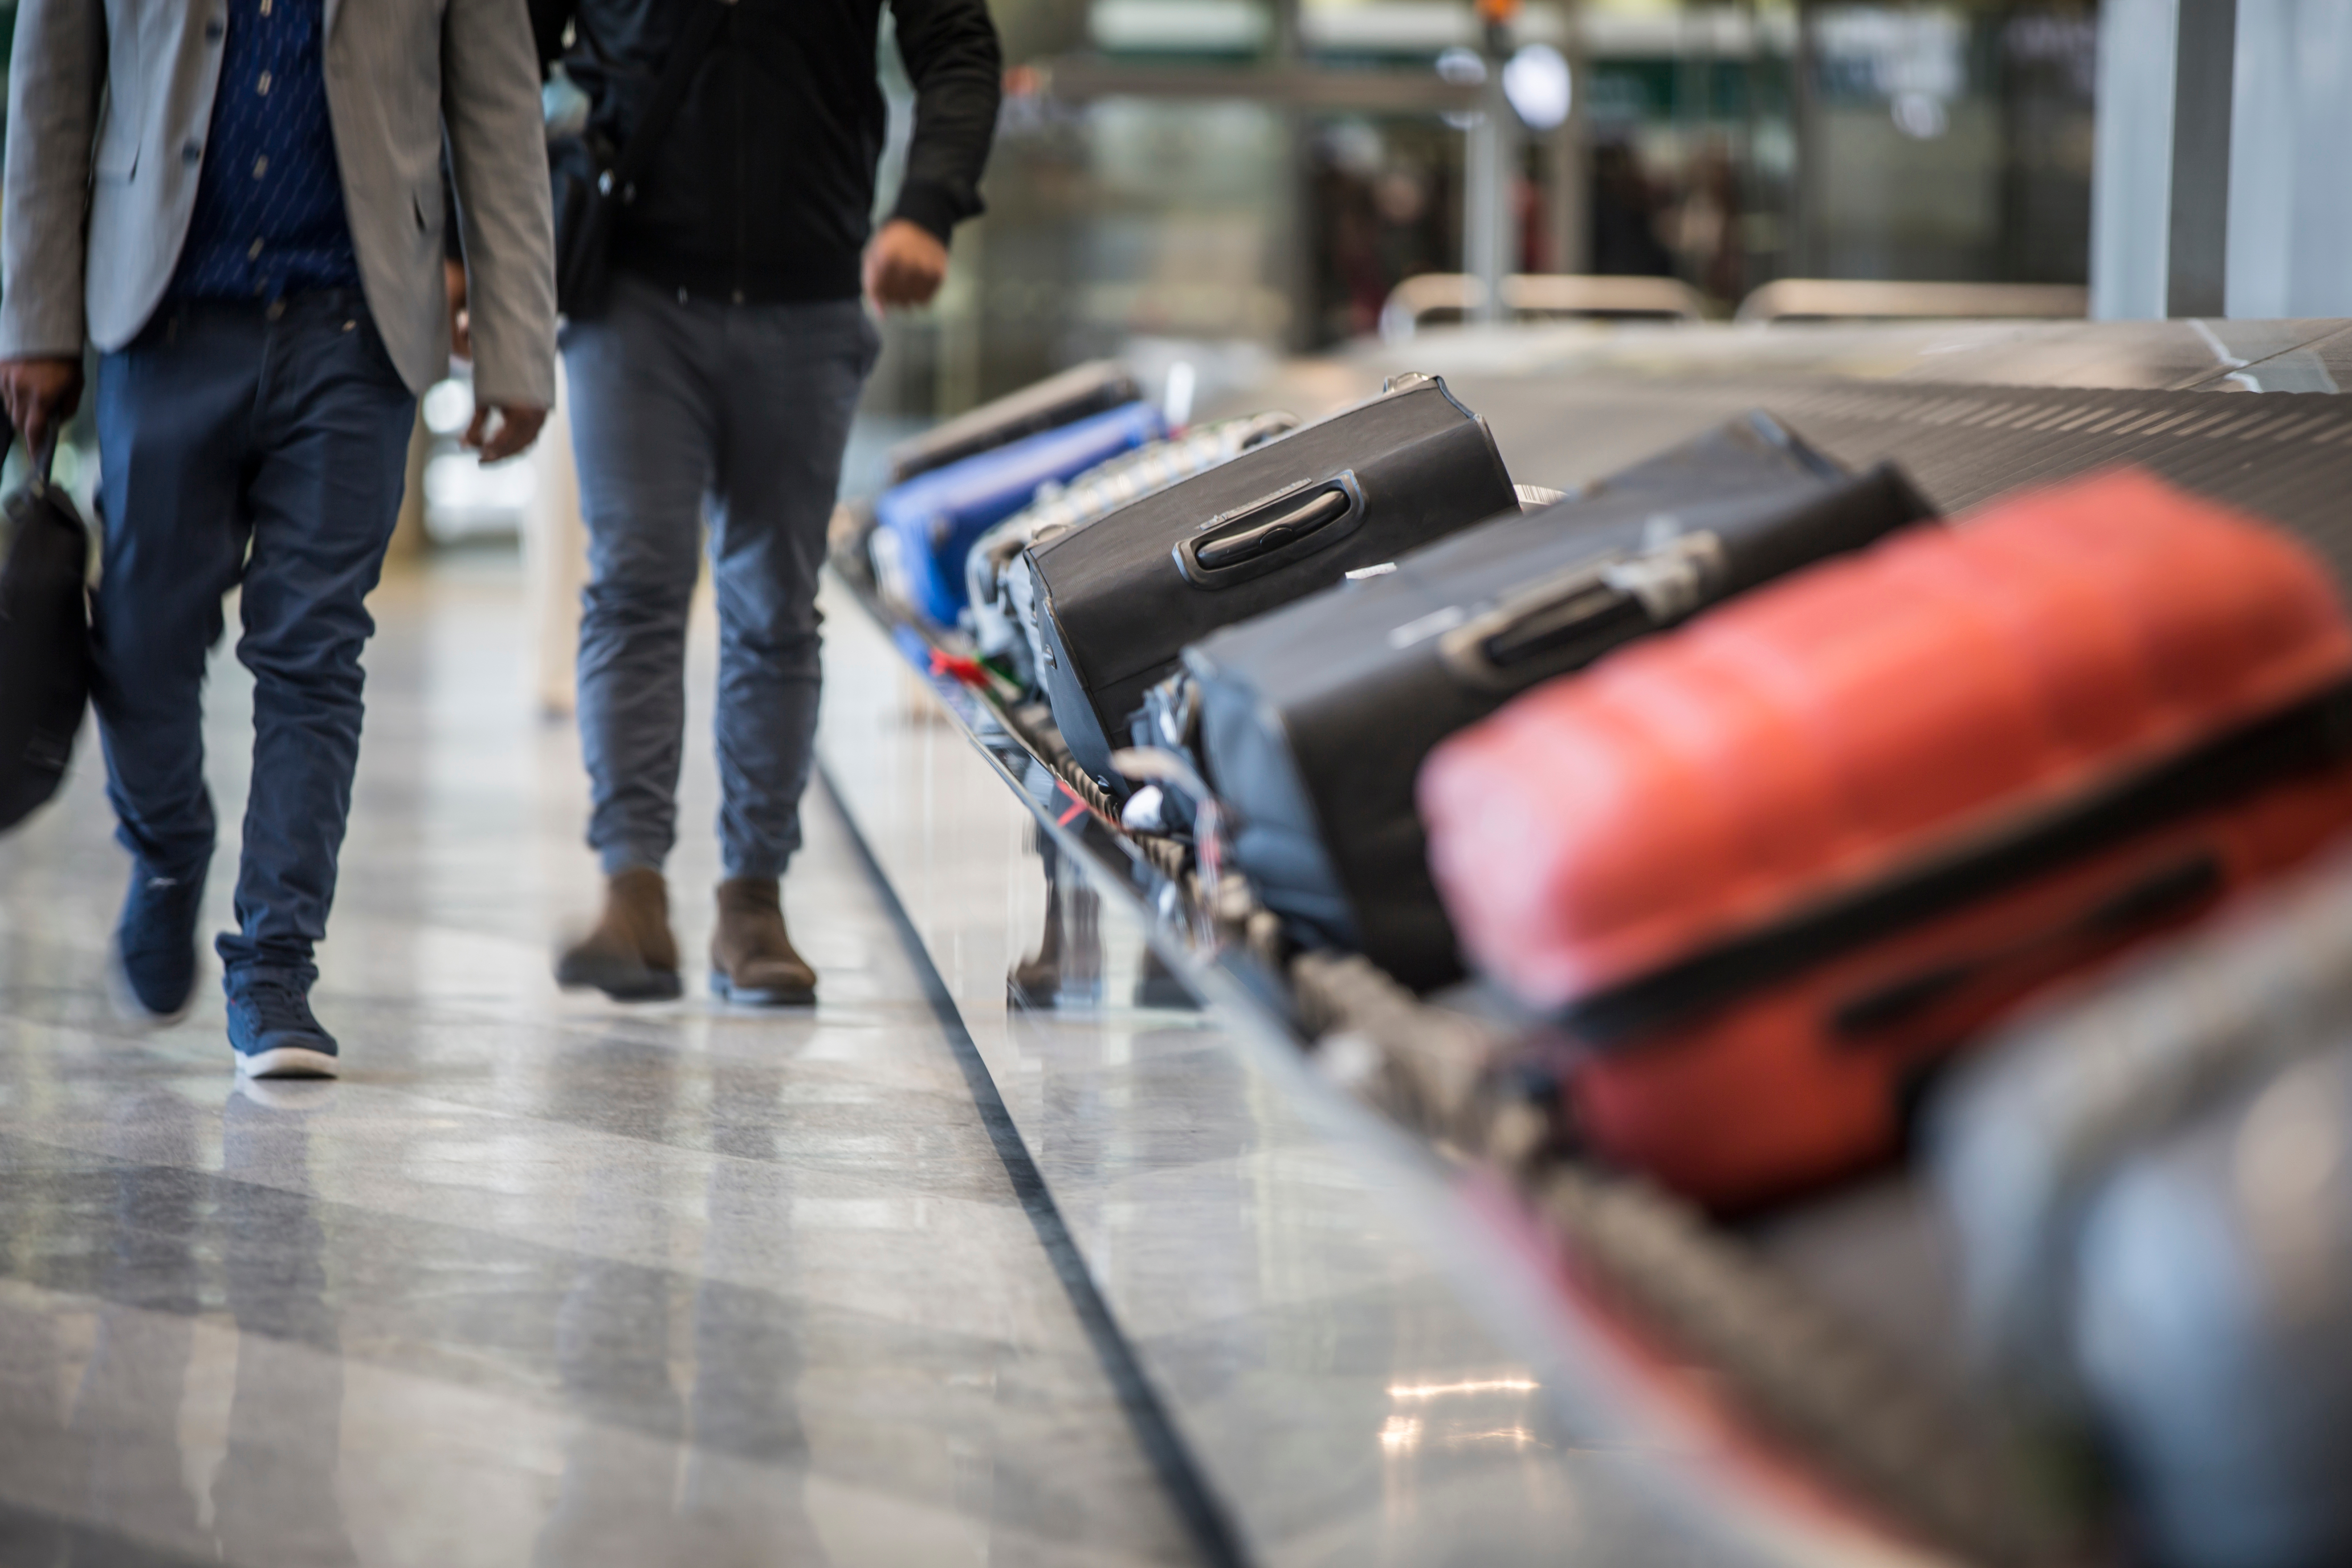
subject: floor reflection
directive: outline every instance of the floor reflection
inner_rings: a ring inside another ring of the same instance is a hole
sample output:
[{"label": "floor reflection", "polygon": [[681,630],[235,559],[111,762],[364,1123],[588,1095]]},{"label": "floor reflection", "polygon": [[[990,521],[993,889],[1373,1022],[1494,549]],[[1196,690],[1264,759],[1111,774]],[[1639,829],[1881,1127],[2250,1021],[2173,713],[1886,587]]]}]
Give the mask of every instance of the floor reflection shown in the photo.
[{"label": "floor reflection", "polygon": [[1037,949],[1016,963],[1008,976],[1009,994],[1015,1004],[1034,1009],[1081,1008],[1097,1005],[1103,998],[1103,964],[1099,929],[1100,896],[1082,879],[1062,875],[1062,858],[1049,834],[1034,822],[1028,826],[1029,843],[1042,868],[1045,889],[1043,925]]},{"label": "floor reflection", "polygon": [[[110,1177],[111,1203],[97,1245],[100,1307],[89,1361],[69,1399],[63,1451],[81,1471],[69,1517],[86,1520],[140,1520],[147,1540],[213,1556],[196,1497],[185,1486],[177,1418],[187,1380],[200,1294],[194,1247],[200,1218],[195,1183],[157,1183],[149,1168],[124,1165]],[[139,1126],[165,1150],[194,1157],[195,1112],[184,1100],[165,1091],[130,1095],[110,1113],[118,1123]],[[56,1561],[77,1564],[131,1562],[122,1543],[60,1523]]]},{"label": "floor reflection", "polygon": [[[783,1018],[706,1005],[626,1011],[554,993],[543,953],[597,891],[575,742],[531,722],[526,692],[499,678],[520,644],[511,569],[472,555],[385,584],[370,656],[369,726],[321,994],[352,1074],[310,1096],[235,1087],[212,980],[184,1026],[133,1036],[110,1018],[100,966],[125,873],[94,750],[47,809],[0,838],[0,1566],[210,1563],[510,1568],[519,1563],[1085,1563],[1108,1568],[1188,1560],[1188,1542],[1004,1167],[961,1060],[856,844],[820,802],[790,879],[795,931],[828,978],[825,1005]],[[224,649],[205,704],[214,789],[241,796],[250,681]],[[688,835],[670,868],[682,946],[699,948],[719,867],[709,835]],[[688,748],[681,813],[707,822],[719,804],[709,752]],[[230,918],[233,827],[207,889],[207,931]],[[714,649],[706,629],[690,650],[704,734]],[[1056,982],[1083,912],[1060,911]],[[1008,951],[989,955],[999,1005]]]},{"label": "floor reflection", "polygon": [[[672,1212],[635,1170],[610,1164],[590,1171],[577,1200],[583,1255],[557,1318],[557,1362],[572,1417],[557,1503],[538,1540],[533,1561],[546,1568],[678,1563],[714,1568],[764,1563],[822,1563],[827,1561],[804,1510],[806,1445],[794,1395],[803,1354],[797,1330],[761,1300],[713,1280],[742,1277],[730,1253],[758,1254],[772,1269],[791,1226],[777,1223],[758,1173],[776,1157],[775,1119],[783,1068],[768,1059],[714,1063],[707,1109],[712,1163],[704,1205],[703,1273],[691,1302],[691,1397],[682,1397],[672,1363],[676,1275],[593,1256],[599,1248],[653,1258],[671,1252]],[[598,1069],[563,1075],[553,1109],[558,1115],[592,1116],[599,1107],[563,1103],[625,1074],[646,1137],[664,1138],[679,1111],[678,1054],[618,1033],[590,1047]],[[647,1435],[668,1439],[656,1463]]]},{"label": "floor reflection", "polygon": [[[0,1473],[19,1506],[0,1521],[0,1561],[50,1565],[296,1563],[330,1568],[358,1563],[336,1499],[344,1394],[338,1327],[326,1289],[323,1226],[307,1188],[309,1131],[304,1100],[270,1104],[258,1086],[231,1092],[219,1114],[221,1178],[200,1172],[200,1110],[168,1089],[134,1089],[114,1100],[107,1114],[109,1140],[138,1146],[158,1163],[104,1161],[24,1145],[7,1163],[7,1258],[12,1282],[82,1298],[84,1310],[14,1292],[0,1323],[8,1367],[0,1377],[5,1427]],[[193,1377],[203,1347],[234,1364],[222,1413]]]},{"label": "floor reflection", "polygon": [[247,1084],[231,1093],[222,1113],[222,1183],[216,1215],[227,1302],[238,1331],[236,1378],[226,1454],[210,1489],[209,1504],[221,1557],[232,1563],[295,1562],[329,1568],[357,1563],[335,1497],[345,1380],[336,1314],[327,1300],[323,1225],[310,1194],[309,1113],[332,1105],[335,1086]]}]

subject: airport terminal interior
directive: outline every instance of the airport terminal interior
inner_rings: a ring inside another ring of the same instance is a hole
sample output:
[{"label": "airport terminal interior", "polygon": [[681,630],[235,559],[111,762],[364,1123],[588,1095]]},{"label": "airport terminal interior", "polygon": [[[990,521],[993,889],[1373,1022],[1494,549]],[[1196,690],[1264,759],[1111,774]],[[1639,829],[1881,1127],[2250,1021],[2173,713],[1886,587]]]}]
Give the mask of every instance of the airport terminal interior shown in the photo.
[{"label": "airport terminal interior", "polygon": [[[2313,1568],[2352,1561],[2352,5],[2299,0],[989,0],[1004,67],[983,215],[958,227],[938,299],[885,313],[825,541],[822,710],[783,907],[817,1000],[753,1006],[706,984],[720,811],[719,602],[706,571],[688,617],[678,842],[666,867],[684,995],[625,1003],[554,975],[598,909],[576,660],[589,560],[567,387],[530,454],[478,463],[467,363],[422,395],[366,656],[365,731],[314,1005],[341,1042],[338,1079],[254,1077],[232,1058],[210,933],[232,927],[255,681],[223,637],[204,686],[206,777],[221,815],[194,1009],[163,1028],[125,1014],[109,963],[127,875],[94,720],[50,798],[0,831],[0,1565],[1236,1565],[1410,1568]],[[880,215],[892,210],[917,97],[883,6]],[[85,412],[55,455],[53,492],[102,520],[96,424]],[[12,452],[4,552],[35,479]]]}]

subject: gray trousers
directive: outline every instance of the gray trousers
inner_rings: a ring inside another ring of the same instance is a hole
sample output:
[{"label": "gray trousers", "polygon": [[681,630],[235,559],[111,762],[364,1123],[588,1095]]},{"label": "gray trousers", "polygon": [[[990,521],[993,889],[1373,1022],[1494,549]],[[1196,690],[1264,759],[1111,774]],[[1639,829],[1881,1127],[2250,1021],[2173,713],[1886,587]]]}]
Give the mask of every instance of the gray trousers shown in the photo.
[{"label": "gray trousers", "polygon": [[676,840],[676,794],[683,744],[686,625],[700,558],[706,512],[720,634],[716,748],[723,795],[718,827],[728,877],[778,878],[801,841],[797,805],[810,773],[820,681],[816,586],[845,447],[861,388],[878,352],[879,336],[858,300],[742,306],[671,292],[625,273],[616,276],[603,313],[566,326],[563,342],[582,503],[592,548],[578,657],[579,722],[593,801],[587,839],[608,872],[662,865]]}]

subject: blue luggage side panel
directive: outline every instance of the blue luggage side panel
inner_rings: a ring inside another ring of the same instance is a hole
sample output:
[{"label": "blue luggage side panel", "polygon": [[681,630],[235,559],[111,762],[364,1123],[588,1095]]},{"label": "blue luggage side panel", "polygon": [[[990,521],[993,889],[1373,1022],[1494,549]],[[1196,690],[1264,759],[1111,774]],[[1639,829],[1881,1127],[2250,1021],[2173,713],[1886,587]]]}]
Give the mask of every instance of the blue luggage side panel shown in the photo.
[{"label": "blue luggage side panel", "polygon": [[884,493],[876,503],[877,524],[894,541],[891,590],[937,625],[952,626],[965,597],[965,557],[984,531],[1030,502],[1040,484],[1069,479],[1104,460],[1165,437],[1166,425],[1157,405],[1137,402],[995,448],[919,476]]}]

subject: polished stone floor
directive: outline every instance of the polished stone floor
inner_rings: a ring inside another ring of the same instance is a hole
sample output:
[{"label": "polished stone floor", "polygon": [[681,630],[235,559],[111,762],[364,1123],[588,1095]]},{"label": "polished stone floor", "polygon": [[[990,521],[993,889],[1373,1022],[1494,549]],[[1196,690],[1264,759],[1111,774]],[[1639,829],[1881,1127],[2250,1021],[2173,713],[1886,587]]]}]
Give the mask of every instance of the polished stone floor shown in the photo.
[{"label": "polished stone floor", "polygon": [[[590,910],[594,870],[579,840],[585,799],[568,729],[539,723],[524,693],[515,573],[488,557],[394,579],[378,597],[365,752],[318,1003],[349,1063],[340,1084],[240,1087],[233,1078],[212,975],[189,1023],[142,1038],[110,1019],[98,975],[123,875],[87,736],[66,797],[0,844],[0,1564],[1147,1563],[1190,1560],[1192,1548],[1120,1395],[974,1097],[971,1047],[947,1032],[835,807],[814,792],[787,909],[825,990],[815,1011],[769,1016],[688,1000],[635,1011],[557,994],[546,974],[551,945]],[[688,952],[708,940],[713,797],[705,709],[698,701],[673,889]],[[211,778],[228,823],[245,792],[247,682],[224,656],[210,691]],[[233,829],[208,889],[207,931],[228,919]]]}]

